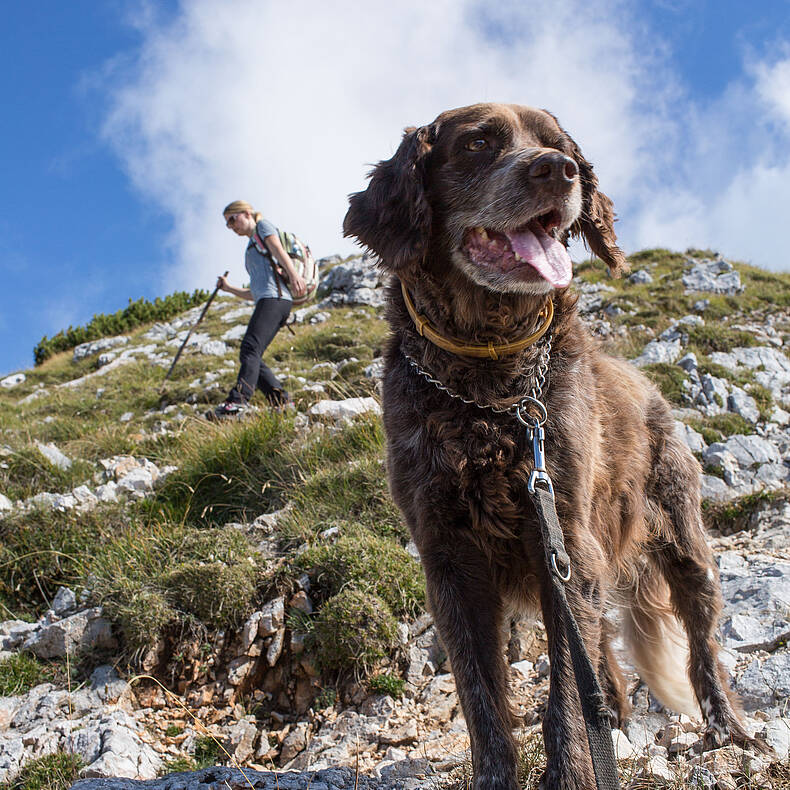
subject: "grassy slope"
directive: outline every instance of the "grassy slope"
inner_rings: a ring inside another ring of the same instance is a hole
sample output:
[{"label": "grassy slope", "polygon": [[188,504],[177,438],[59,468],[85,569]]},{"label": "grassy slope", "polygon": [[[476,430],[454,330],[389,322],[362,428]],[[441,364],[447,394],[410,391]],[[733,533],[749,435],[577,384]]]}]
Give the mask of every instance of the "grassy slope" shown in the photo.
[{"label": "grassy slope", "polygon": [[[339,432],[301,433],[293,415],[265,414],[239,425],[215,426],[188,415],[172,433],[163,436],[150,431],[163,414],[147,414],[164,406],[158,390],[165,371],[142,361],[120,368],[73,391],[55,386],[94,369],[93,358],[74,365],[70,353],[58,355],[30,372],[24,385],[0,393],[0,447],[7,446],[0,470],[0,490],[13,499],[44,491],[65,491],[96,474],[100,458],[123,453],[146,456],[159,465],[174,464],[180,467],[150,501],[104,506],[87,515],[41,511],[0,519],[0,617],[34,617],[43,612],[60,584],[90,589],[118,626],[126,656],[137,655],[163,635],[186,634],[205,640],[214,629],[238,626],[245,616],[276,590],[288,590],[303,571],[312,574],[316,616],[298,621],[300,629],[337,637],[317,659],[330,671],[346,669],[360,655],[357,640],[367,627],[380,638],[365,659],[371,665],[393,649],[392,618],[405,619],[421,611],[425,598],[420,571],[403,549],[408,537],[387,493],[382,460],[383,438],[379,420],[369,417]],[[374,394],[374,384],[362,374],[365,365],[380,354],[387,327],[371,308],[340,308],[324,324],[296,327],[296,336],[280,331],[266,358],[291,378],[287,383],[302,411],[321,396],[299,389],[298,375],[312,381],[328,377],[324,371],[310,371],[315,364],[358,358],[325,384],[330,398]],[[681,284],[682,256],[655,249],[632,256],[633,269],[648,267],[655,280],[651,286],[607,279],[602,267],[583,263],[577,270],[587,282],[603,280],[616,290],[605,301],[627,311],[610,321],[629,330],[607,343],[611,351],[633,357],[651,336],[640,325],[658,334],[674,319],[687,314],[700,295],[685,296]],[[773,275],[738,264],[747,291],[736,297],[710,296],[715,337],[700,331],[693,342],[702,367],[713,344],[724,348],[750,341],[725,325],[738,312],[740,320],[790,306],[790,275]],[[216,402],[233,381],[235,350],[224,360],[185,353],[168,387],[167,402],[180,405],[192,391],[189,382],[211,370],[226,368],[211,396]],[[291,502],[292,506],[277,526],[282,557],[275,561],[260,554],[233,522],[246,522]],[[34,448],[34,441],[54,441],[68,456],[79,460],[67,473],[51,468]],[[670,397],[678,397],[679,367],[666,366],[648,372]],[[213,311],[202,328],[219,337],[229,326]],[[20,406],[19,401],[43,384],[50,395]],[[711,439],[734,428],[707,422],[702,427]],[[328,548],[320,533],[339,526],[341,539]],[[130,345],[143,344],[144,327],[132,333]],[[344,631],[335,625],[355,616],[359,622]],[[777,326],[790,343],[790,325]],[[126,411],[135,415],[128,423],[118,420]],[[326,638],[312,640],[318,652]],[[357,594],[368,600],[367,613]]]}]

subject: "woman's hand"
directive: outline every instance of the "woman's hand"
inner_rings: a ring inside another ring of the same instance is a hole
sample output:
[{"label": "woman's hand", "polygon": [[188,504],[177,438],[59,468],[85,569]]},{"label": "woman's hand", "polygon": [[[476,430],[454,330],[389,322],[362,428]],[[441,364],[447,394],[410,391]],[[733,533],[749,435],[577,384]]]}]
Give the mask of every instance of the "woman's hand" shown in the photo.
[{"label": "woman's hand", "polygon": [[289,283],[292,296],[296,298],[303,296],[307,289],[305,280],[297,273],[295,272],[290,278],[290,283]]},{"label": "woman's hand", "polygon": [[225,276],[219,276],[216,284],[216,288],[223,291],[229,291],[230,287]]}]

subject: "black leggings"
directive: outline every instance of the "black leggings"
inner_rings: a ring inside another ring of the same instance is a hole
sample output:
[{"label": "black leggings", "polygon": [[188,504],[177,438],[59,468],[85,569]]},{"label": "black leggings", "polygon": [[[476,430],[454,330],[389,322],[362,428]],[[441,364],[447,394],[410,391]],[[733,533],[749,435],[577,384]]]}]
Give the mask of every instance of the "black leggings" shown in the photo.
[{"label": "black leggings", "polygon": [[277,405],[287,401],[288,395],[277,378],[262,360],[262,355],[281,327],[286,323],[292,304],[290,300],[274,298],[263,298],[258,300],[241,343],[240,354],[241,365],[237,382],[228,395],[227,401],[246,403],[251,399],[256,387],[264,393],[270,403]]}]

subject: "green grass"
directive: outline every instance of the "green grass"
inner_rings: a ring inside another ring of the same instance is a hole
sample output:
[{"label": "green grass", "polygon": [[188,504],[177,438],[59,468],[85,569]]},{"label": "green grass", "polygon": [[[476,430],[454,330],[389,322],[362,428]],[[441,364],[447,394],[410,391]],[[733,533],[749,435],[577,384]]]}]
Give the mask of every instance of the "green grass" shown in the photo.
[{"label": "green grass", "polygon": [[224,762],[226,756],[217,740],[209,736],[202,736],[196,739],[194,756],[195,764],[195,770],[198,770]]},{"label": "green grass", "polygon": [[728,352],[737,347],[746,347],[758,345],[754,335],[746,331],[731,329],[716,323],[707,323],[701,326],[690,326],[683,329],[689,335],[689,345],[695,347],[706,354],[713,352]]},{"label": "green grass", "polygon": [[687,391],[683,385],[687,378],[686,372],[677,365],[666,363],[654,363],[656,364],[645,365],[642,369],[643,373],[656,385],[669,402],[680,405],[684,403],[684,396]]},{"label": "green grass", "polygon": [[[184,757],[179,757],[165,762],[161,773],[165,775],[170,773],[195,771],[221,764],[227,760],[227,756],[218,742],[210,736],[199,736],[195,742],[194,758]],[[175,725],[170,725],[169,730]]]},{"label": "green grass", "polygon": [[[196,425],[175,441],[181,469],[164,483],[151,501],[104,506],[85,514],[38,511],[10,516],[0,522],[0,599],[19,613],[35,615],[43,610],[59,586],[88,587],[120,630],[127,655],[151,646],[160,638],[186,630],[190,633],[237,626],[282,576],[273,577],[241,531],[221,525],[229,521],[245,520],[292,503],[281,525],[282,548],[287,553],[306,542],[309,548],[288,565],[296,576],[309,566],[316,580],[313,593],[319,606],[340,592],[341,574],[350,574],[357,589],[383,598],[387,616],[406,617],[423,611],[424,587],[420,568],[401,547],[407,536],[388,494],[382,465],[383,437],[378,418],[362,418],[336,434],[318,432],[306,442],[296,433],[291,418],[267,414],[258,419],[230,426]],[[318,537],[329,526],[340,526],[341,539],[328,545]]]},{"label": "green grass", "polygon": [[756,515],[769,505],[773,503],[786,502],[790,500],[790,494],[786,491],[769,491],[765,490],[744,496],[727,503],[716,503],[705,500],[703,504],[703,515],[706,525],[724,535],[729,535],[749,529]]},{"label": "green grass", "polygon": [[55,681],[62,675],[53,664],[43,662],[31,654],[20,652],[0,661],[0,697],[19,695],[24,694],[34,687],[43,683]]},{"label": "green grass", "polygon": [[743,434],[748,435],[753,432],[753,425],[739,415],[730,412],[688,421],[689,426],[701,434],[707,444],[724,441],[730,436]]},{"label": "green grass", "polygon": [[49,462],[36,446],[31,446],[17,451],[13,451],[4,457],[4,468],[0,468],[0,489],[12,500],[22,500],[44,491],[57,492],[67,491],[90,480],[95,470],[92,464],[78,458],[72,460],[71,466],[67,469],[62,469]]},{"label": "green grass", "polygon": [[2,785],[2,790],[65,790],[77,779],[79,770],[82,766],[82,761],[79,755],[59,751],[51,754],[29,761],[11,781]]},{"label": "green grass", "polygon": [[402,696],[405,689],[406,680],[387,673],[379,673],[368,679],[368,688],[375,694],[387,695],[398,700]]}]

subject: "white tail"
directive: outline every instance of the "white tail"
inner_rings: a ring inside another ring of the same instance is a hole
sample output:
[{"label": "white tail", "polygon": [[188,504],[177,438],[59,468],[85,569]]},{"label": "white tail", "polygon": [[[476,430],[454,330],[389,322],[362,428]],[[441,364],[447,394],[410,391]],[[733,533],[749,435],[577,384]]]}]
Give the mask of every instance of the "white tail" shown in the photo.
[{"label": "white tail", "polygon": [[687,635],[672,610],[669,600],[669,589],[663,579],[654,572],[643,575],[629,605],[624,606],[623,632],[638,673],[656,697],[666,706],[679,713],[684,713],[695,718],[700,718],[700,710],[688,676],[688,659],[689,653]]}]

